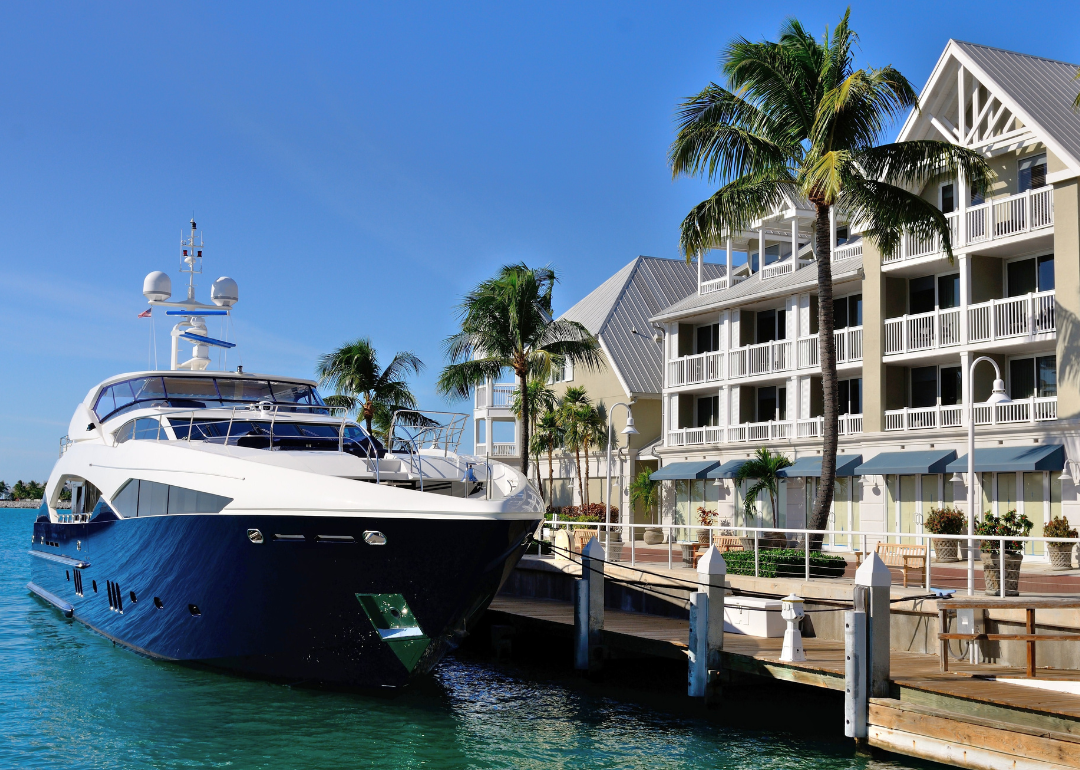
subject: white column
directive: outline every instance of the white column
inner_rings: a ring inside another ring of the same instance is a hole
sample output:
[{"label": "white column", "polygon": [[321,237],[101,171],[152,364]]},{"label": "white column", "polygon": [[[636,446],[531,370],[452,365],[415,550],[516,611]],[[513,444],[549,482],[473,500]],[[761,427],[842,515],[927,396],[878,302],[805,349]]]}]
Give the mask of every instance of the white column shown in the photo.
[{"label": "white column", "polygon": [[958,120],[959,140],[961,143],[965,139],[967,130],[966,121],[966,105],[965,70],[963,66],[958,67],[958,101],[959,105],[958,112]]},{"label": "white column", "polygon": [[697,285],[699,294],[700,294],[703,278],[703,272],[702,259],[703,255],[701,251],[698,251],[697,256]]},{"label": "white column", "polygon": [[799,412],[799,382],[800,378],[796,375],[792,375],[788,380],[787,393],[787,403],[786,408],[788,420],[795,424],[802,416]]},{"label": "white column", "polygon": [[798,218],[797,216],[793,218],[791,225],[792,239],[792,256],[793,262],[797,262],[798,258],[799,244],[799,225]]},{"label": "white column", "polygon": [[961,398],[964,405],[963,413],[963,424],[967,424],[967,416],[973,407],[973,389],[971,381],[970,367],[971,361],[971,352],[963,351],[960,355],[961,361],[962,381],[961,386],[962,394]]},{"label": "white column", "polygon": [[834,253],[837,246],[836,210],[835,204],[834,206],[830,206],[829,215],[830,241],[830,259],[833,252]]},{"label": "white column", "polygon": [[971,269],[970,257],[965,254],[959,256],[960,276],[960,301],[961,311],[960,324],[961,344],[967,344],[969,340],[969,308],[971,292]]},{"label": "white column", "polygon": [[728,284],[728,288],[733,285],[732,272],[733,268],[732,263],[732,255],[733,247],[732,238],[728,237],[726,240],[726,272]]},{"label": "white column", "polygon": [[759,243],[758,247],[759,253],[759,272],[765,267],[765,257],[764,253],[765,249],[765,232],[764,225],[762,225],[759,230]]}]

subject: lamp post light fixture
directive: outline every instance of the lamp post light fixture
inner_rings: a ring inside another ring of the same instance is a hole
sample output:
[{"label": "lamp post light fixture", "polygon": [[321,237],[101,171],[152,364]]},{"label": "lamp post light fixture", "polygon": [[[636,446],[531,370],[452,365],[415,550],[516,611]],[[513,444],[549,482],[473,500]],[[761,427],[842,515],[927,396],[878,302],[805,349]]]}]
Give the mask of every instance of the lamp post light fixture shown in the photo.
[{"label": "lamp post light fixture", "polygon": [[[974,388],[973,376],[975,368],[980,362],[987,361],[994,367],[995,375],[992,393],[985,403],[993,410],[996,404],[1012,401],[1006,393],[999,365],[989,356],[981,356],[972,362],[968,371],[966,400],[967,404],[968,454],[967,487],[968,531],[967,550],[968,548],[967,591],[968,596],[974,595],[974,550],[975,500],[974,487],[975,473],[974,469],[975,437],[974,404],[973,400]],[[1004,585],[1004,571],[1000,578]],[[992,413],[991,422],[994,422]]]},{"label": "lamp post light fixture", "polygon": [[[612,486],[612,419],[615,408],[622,405],[627,411],[627,418],[625,428],[620,432],[624,435],[636,435],[640,432],[635,427],[631,406],[636,400],[632,399],[630,404],[619,402],[613,405],[608,412],[606,463],[605,532],[611,533],[607,526],[610,522],[610,501]],[[605,540],[609,540],[609,533]],[[633,538],[633,532],[630,537]]]}]

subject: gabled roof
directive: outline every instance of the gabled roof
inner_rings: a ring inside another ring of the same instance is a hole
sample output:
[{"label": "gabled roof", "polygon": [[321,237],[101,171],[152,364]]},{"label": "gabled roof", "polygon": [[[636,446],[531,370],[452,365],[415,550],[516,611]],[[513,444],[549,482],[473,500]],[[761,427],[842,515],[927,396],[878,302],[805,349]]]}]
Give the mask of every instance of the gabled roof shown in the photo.
[{"label": "gabled roof", "polygon": [[[662,347],[653,340],[649,318],[663,309],[697,291],[697,265],[678,260],[639,256],[621,269],[562,315],[562,319],[577,321],[598,337],[612,367],[628,394],[660,394],[662,387]],[[721,265],[706,263],[702,266],[704,281],[722,277],[726,269]]]},{"label": "gabled roof", "polygon": [[[1078,65],[962,41],[949,40],[918,100],[923,111],[910,114],[900,132],[899,141],[924,138],[931,129],[934,107],[940,95],[955,95],[957,64],[961,65],[1028,127],[1067,165],[1075,171],[1080,171],[1080,117],[1071,107],[1080,89],[1080,81],[1074,80]],[[957,137],[945,131],[946,138],[956,143]]]},{"label": "gabled roof", "polygon": [[[762,280],[758,272],[729,288],[701,295],[695,292],[652,316],[650,321],[673,321],[679,318],[722,309],[764,299],[795,294],[817,285],[817,263],[810,263],[793,272]],[[862,257],[855,257],[832,263],[834,285],[857,278],[863,264]]]}]

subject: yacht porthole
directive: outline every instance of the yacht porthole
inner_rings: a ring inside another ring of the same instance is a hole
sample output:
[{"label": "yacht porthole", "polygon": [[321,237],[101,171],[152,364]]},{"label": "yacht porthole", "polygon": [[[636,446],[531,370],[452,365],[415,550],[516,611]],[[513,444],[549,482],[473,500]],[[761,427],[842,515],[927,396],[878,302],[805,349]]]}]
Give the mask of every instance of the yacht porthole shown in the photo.
[{"label": "yacht porthole", "polygon": [[137,599],[136,595],[134,591],[129,591],[129,595],[131,603],[136,603]]},{"label": "yacht porthole", "polygon": [[260,544],[264,542],[264,537],[259,529],[247,529],[247,535],[250,541],[255,544]]},{"label": "yacht porthole", "polygon": [[162,600],[158,597],[154,597],[153,603],[158,610],[163,610],[163,604]]},{"label": "yacht porthole", "polygon": [[98,588],[96,582],[96,580],[92,580],[92,586],[94,593],[98,592]]},{"label": "yacht porthole", "polygon": [[381,531],[364,531],[363,536],[364,542],[370,545],[384,545],[388,542],[386,537]]},{"label": "yacht porthole", "polygon": [[193,617],[197,617],[201,615],[200,609],[194,604],[189,604],[188,606],[189,612]]}]

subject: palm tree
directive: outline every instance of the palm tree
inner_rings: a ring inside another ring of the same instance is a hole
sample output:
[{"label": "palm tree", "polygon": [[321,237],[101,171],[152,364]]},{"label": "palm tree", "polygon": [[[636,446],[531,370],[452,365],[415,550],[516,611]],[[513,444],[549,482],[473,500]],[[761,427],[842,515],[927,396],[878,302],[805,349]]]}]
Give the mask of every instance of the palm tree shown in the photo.
[{"label": "palm tree", "polygon": [[774,527],[778,526],[778,512],[779,470],[792,465],[791,460],[779,453],[774,453],[764,446],[757,450],[756,456],[741,465],[735,475],[736,485],[752,478],[755,482],[746,492],[744,503],[744,512],[747,517],[754,517],[757,495],[763,491],[768,491]]},{"label": "palm tree", "polygon": [[788,192],[804,197],[814,206],[818,296],[819,353],[824,395],[824,420],[821,482],[810,519],[810,528],[824,528],[832,501],[838,438],[838,416],[830,241],[830,211],[839,207],[886,254],[894,253],[906,228],[922,239],[938,235],[951,259],[950,231],[944,214],[916,193],[933,177],[960,172],[973,187],[986,187],[990,169],[979,153],[945,142],[926,140],[877,145],[887,124],[919,106],[912,85],[893,67],[854,70],[852,51],[858,36],[849,28],[847,11],[837,27],[818,41],[793,18],[782,25],[779,41],[753,43],[739,37],[730,43],[721,57],[728,88],[713,83],[681,104],[678,114],[678,134],[668,153],[673,175],[700,175],[720,184],[719,191],[693,209],[682,222],[680,245],[688,259],[720,245],[729,234],[748,230],[753,222],[774,212]]},{"label": "palm tree", "polygon": [[652,470],[642,469],[629,485],[629,499],[632,506],[641,504],[647,514],[651,512],[657,505],[659,497],[659,483],[651,479]]},{"label": "palm tree", "polygon": [[[550,409],[545,411],[538,421],[531,438],[533,455],[538,458],[542,453],[546,452],[549,465],[549,481],[546,501],[550,508],[553,498],[553,455],[555,448],[561,446],[563,441],[562,431],[556,412]],[[540,484],[542,497],[544,485]]]},{"label": "palm tree", "polygon": [[361,338],[348,343],[320,358],[316,371],[320,386],[325,386],[334,390],[336,394],[326,399],[330,406],[342,406],[363,418],[369,436],[372,432],[373,419],[382,411],[384,416],[400,409],[416,409],[417,402],[405,379],[408,374],[418,374],[423,368],[422,360],[410,352],[398,352],[384,369],[380,368],[376,351],[370,338]]},{"label": "palm tree", "polygon": [[[511,405],[512,412],[519,421],[524,421],[523,414],[528,414],[530,423],[529,430],[530,434],[535,433],[539,417],[544,413],[554,410],[558,403],[558,398],[554,391],[547,384],[547,380],[532,376],[524,392],[528,401],[527,405],[523,403],[522,393],[520,389],[516,391]],[[540,477],[539,459],[541,452],[536,449],[536,443],[532,442],[532,453],[535,459],[537,476],[537,486],[542,489]]]},{"label": "palm tree", "polygon": [[592,403],[584,387],[572,386],[567,388],[560,403],[557,415],[558,423],[562,431],[564,447],[575,454],[575,473],[578,484],[581,503],[585,505],[585,490],[582,484],[581,461],[580,456],[582,447],[587,449],[590,434],[589,423]]},{"label": "palm tree", "polygon": [[607,433],[607,417],[606,408],[602,402],[588,409],[585,420],[586,438],[585,484],[584,488],[586,496],[585,505],[588,505],[590,492],[589,487],[590,469],[588,453],[590,449],[597,449],[598,475],[600,471],[599,451],[606,447]]},{"label": "palm tree", "polygon": [[[599,342],[581,323],[552,319],[552,293],[557,277],[552,268],[531,268],[523,264],[504,266],[495,277],[484,281],[466,296],[459,307],[461,330],[444,341],[449,364],[443,369],[437,384],[439,391],[449,397],[467,398],[472,388],[482,384],[488,379],[497,379],[505,368],[513,369],[520,391],[524,391],[530,378],[547,378],[553,366],[567,361],[597,371],[602,364]],[[522,474],[528,475],[531,420],[527,398],[521,405],[520,467]]]}]

